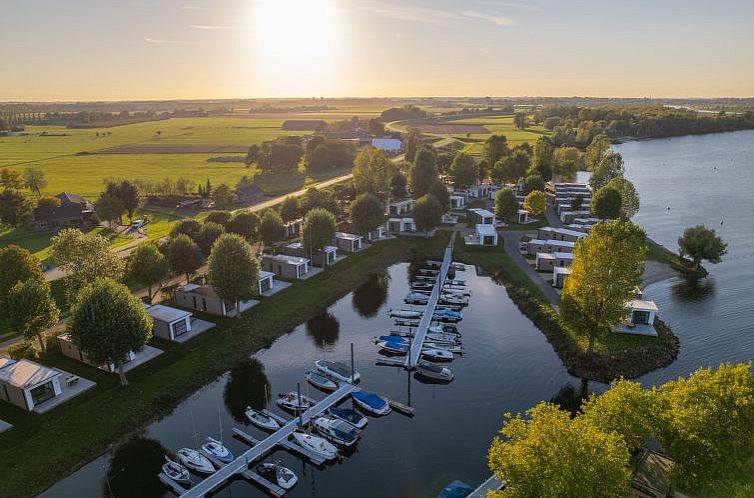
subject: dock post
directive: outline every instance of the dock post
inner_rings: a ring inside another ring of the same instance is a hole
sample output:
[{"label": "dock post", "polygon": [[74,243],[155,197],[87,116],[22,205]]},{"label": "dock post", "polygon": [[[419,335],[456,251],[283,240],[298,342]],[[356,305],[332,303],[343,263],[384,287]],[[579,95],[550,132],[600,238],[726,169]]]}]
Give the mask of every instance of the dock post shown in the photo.
[{"label": "dock post", "polygon": [[301,393],[300,382],[298,382],[297,385],[298,407],[299,423],[299,427],[303,427],[303,411],[301,401]]},{"label": "dock post", "polygon": [[353,386],[354,383],[354,373],[355,369],[354,360],[354,345],[352,341],[350,344],[350,352],[351,368],[351,372],[350,381]]}]

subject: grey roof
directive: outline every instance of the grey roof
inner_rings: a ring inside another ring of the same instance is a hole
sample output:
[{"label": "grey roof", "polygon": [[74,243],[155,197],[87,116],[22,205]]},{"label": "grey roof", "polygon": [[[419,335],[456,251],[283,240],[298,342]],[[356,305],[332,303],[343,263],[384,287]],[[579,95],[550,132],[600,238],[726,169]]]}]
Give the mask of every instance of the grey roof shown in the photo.
[{"label": "grey roof", "polygon": [[263,191],[258,185],[254,184],[251,184],[242,186],[236,188],[236,192],[245,195],[264,195]]},{"label": "grey roof", "polygon": [[0,382],[22,389],[35,386],[48,381],[61,375],[61,372],[28,360],[23,359],[17,361],[7,358],[2,358],[0,364]]},{"label": "grey roof", "polygon": [[157,304],[158,305],[153,305],[146,308],[147,313],[154,319],[167,323],[171,323],[175,321],[192,315],[191,312]]},{"label": "grey roof", "polygon": [[38,207],[34,209],[33,213],[35,221],[44,221],[75,218],[81,218],[83,207],[81,204],[61,204],[60,206],[52,207]]},{"label": "grey roof", "polygon": [[86,203],[86,201],[81,195],[73,193],[67,192],[62,192],[54,196],[61,201],[61,205]]}]

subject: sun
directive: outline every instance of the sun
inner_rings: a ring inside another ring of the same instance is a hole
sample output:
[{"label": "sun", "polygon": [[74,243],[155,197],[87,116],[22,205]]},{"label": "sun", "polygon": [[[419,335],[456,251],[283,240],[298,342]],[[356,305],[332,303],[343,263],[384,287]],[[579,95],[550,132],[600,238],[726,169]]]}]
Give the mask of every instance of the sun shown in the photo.
[{"label": "sun", "polygon": [[340,36],[340,16],[333,0],[257,0],[252,10],[252,31],[251,42],[258,67],[253,68],[264,73],[265,79],[271,80],[277,94],[297,94],[301,96],[313,95],[316,90],[322,93],[331,78],[338,55],[338,43]]}]

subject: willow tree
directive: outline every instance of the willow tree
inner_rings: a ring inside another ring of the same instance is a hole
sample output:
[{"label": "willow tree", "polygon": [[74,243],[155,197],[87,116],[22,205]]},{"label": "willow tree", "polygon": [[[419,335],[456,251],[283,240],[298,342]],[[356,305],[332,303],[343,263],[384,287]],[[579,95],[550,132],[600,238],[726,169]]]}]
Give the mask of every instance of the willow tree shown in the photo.
[{"label": "willow tree", "polygon": [[611,327],[624,321],[627,311],[625,305],[633,296],[635,288],[640,285],[644,267],[644,258],[647,250],[645,241],[646,236],[643,230],[629,221],[615,220],[596,224],[586,238],[576,242],[570,276],[566,280],[561,297],[561,309],[564,317],[578,332],[588,336],[588,352],[593,352],[596,339],[606,336]]},{"label": "willow tree", "polygon": [[67,324],[71,342],[94,364],[115,364],[122,385],[128,385],[123,369],[124,361],[129,353],[142,351],[145,344],[152,336],[153,321],[146,311],[141,301],[132,294],[127,287],[108,278],[100,278],[83,288],[73,308]]}]

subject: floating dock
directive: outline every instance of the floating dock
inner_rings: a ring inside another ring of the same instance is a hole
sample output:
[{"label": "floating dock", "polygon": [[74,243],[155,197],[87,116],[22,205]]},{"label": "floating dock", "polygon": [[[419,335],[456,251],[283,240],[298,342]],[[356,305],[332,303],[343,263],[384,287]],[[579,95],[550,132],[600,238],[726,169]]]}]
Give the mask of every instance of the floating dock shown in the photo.
[{"label": "floating dock", "polygon": [[[173,485],[167,484],[182,498],[202,498],[221,487],[229,480],[238,475],[249,478],[260,484],[265,485],[254,477],[245,475],[250,464],[259,459],[276,447],[281,446],[310,458],[315,463],[319,463],[312,458],[313,453],[287,440],[299,426],[300,419],[298,417],[289,421],[282,427],[263,440],[258,440],[238,429],[233,430],[235,435],[247,441],[253,445],[250,449],[240,455],[231,462],[219,468],[215,473],[208,476],[190,489],[181,489],[180,493]],[[311,408],[301,414],[301,422],[305,424],[359,389],[359,387],[345,382],[341,387]],[[320,462],[325,462],[320,456],[316,455]]]},{"label": "floating dock", "polygon": [[494,491],[498,491],[503,489],[504,485],[503,481],[498,478],[493,474],[484,482],[470,494],[466,498],[487,498],[490,492]]},{"label": "floating dock", "polygon": [[281,497],[285,494],[286,490],[264,478],[255,472],[248,470],[241,473],[240,475],[248,480],[252,481],[258,484],[264,488],[272,495],[276,497]]}]

